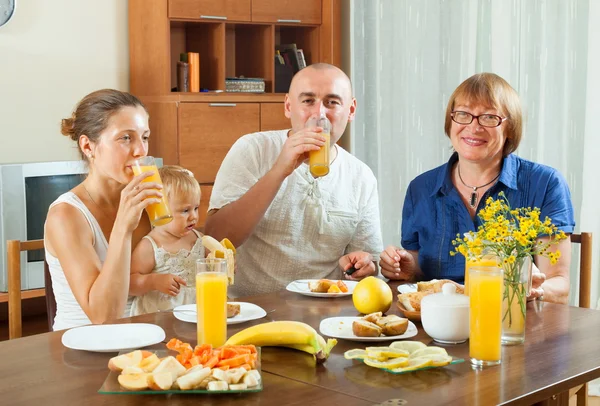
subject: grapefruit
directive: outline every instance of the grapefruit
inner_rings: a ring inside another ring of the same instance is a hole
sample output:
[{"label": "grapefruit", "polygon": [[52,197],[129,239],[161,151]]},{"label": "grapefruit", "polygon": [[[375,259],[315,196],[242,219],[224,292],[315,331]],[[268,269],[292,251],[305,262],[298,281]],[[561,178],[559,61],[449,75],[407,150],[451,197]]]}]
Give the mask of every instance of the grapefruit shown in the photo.
[{"label": "grapefruit", "polygon": [[373,276],[369,276],[358,283],[355,288],[352,295],[354,307],[361,313],[368,314],[378,312],[386,313],[392,304],[393,296],[391,288],[382,280]]}]

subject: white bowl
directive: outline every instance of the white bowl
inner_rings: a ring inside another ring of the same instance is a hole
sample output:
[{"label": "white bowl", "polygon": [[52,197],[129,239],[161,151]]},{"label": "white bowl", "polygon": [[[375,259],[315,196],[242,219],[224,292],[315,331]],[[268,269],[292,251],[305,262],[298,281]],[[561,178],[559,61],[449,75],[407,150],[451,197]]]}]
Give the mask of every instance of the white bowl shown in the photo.
[{"label": "white bowl", "polygon": [[442,293],[433,294],[423,297],[421,304],[421,322],[426,333],[437,342],[454,344],[466,341],[469,337],[469,300],[468,296],[456,293],[456,288],[453,284],[447,283],[442,286]]}]

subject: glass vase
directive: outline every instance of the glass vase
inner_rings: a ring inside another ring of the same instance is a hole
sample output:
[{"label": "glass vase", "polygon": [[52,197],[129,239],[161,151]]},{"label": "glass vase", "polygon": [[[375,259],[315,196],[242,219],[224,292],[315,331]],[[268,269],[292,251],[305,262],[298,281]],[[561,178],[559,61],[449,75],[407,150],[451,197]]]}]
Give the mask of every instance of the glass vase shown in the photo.
[{"label": "glass vase", "polygon": [[527,255],[526,256],[518,257],[512,262],[503,262],[502,267],[504,271],[504,287],[502,313],[502,345],[515,345],[522,344],[525,339],[525,331],[526,309],[527,295],[531,287],[532,260],[531,256]]}]

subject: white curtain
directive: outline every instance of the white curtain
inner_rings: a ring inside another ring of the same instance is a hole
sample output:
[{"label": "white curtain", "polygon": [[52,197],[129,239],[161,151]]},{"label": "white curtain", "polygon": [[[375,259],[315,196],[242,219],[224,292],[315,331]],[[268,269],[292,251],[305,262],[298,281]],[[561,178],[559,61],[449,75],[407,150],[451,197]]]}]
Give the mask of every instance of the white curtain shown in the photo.
[{"label": "white curtain", "polygon": [[[600,44],[600,2],[591,0],[350,0],[350,72],[359,108],[351,131],[350,150],[373,169],[379,182],[384,244],[399,244],[402,207],[407,184],[420,173],[445,163],[451,154],[450,143],[443,131],[445,108],[450,94],[464,80],[475,73],[485,71],[497,73],[508,81],[521,96],[525,115],[524,137],[517,154],[525,158],[557,168],[566,178],[570,186],[576,215],[576,231],[593,232],[595,239],[592,301],[596,304],[600,291],[598,272],[600,265],[600,211],[597,207],[600,200],[600,141],[596,131],[600,117]],[[574,244],[573,267],[571,274],[571,303],[577,304],[579,247]]]}]

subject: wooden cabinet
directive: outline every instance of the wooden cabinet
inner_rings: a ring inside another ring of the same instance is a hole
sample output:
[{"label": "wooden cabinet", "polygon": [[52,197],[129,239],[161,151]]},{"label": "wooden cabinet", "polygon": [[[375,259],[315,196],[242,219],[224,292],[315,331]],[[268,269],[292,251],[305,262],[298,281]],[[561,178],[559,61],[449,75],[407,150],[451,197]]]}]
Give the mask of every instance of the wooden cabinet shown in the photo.
[{"label": "wooden cabinet", "polygon": [[290,120],[285,116],[284,111],[284,103],[261,103],[260,124],[260,131],[264,131],[277,130],[287,129],[291,127]]},{"label": "wooden cabinet", "polygon": [[314,24],[321,24],[321,14],[322,5],[321,0],[252,0],[252,21],[257,22],[291,23]]},{"label": "wooden cabinet", "polygon": [[168,14],[169,18],[178,19],[185,19],[224,20],[251,21],[251,0],[169,0],[168,5]]},{"label": "wooden cabinet", "polygon": [[[275,50],[277,45],[294,43],[304,54],[307,64],[322,62],[341,65],[340,30],[341,0],[128,0],[129,28],[130,92],[142,99],[150,114],[150,154],[163,158],[165,164],[178,164],[191,170],[202,186],[202,210],[206,210],[215,177],[223,159],[233,143],[246,133],[289,128],[290,124],[283,111],[284,93],[276,93]],[[209,91],[199,93],[179,92],[177,88],[177,65],[181,53],[196,52],[200,57],[200,87]],[[224,93],[226,77],[259,77],[265,80],[265,94]]]},{"label": "wooden cabinet", "polygon": [[201,185],[201,200],[199,208],[199,216],[198,225],[204,225],[206,220],[208,210],[213,187],[212,185]]},{"label": "wooden cabinet", "polygon": [[200,184],[212,183],[223,159],[235,141],[244,134],[260,131],[260,105],[256,103],[181,103],[179,110],[179,164],[192,171]]}]

